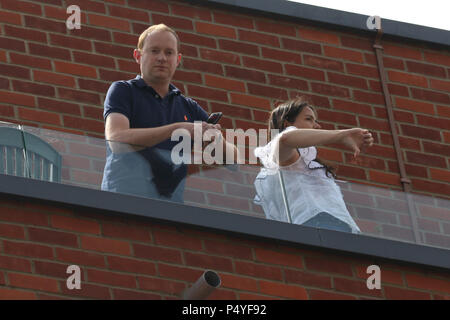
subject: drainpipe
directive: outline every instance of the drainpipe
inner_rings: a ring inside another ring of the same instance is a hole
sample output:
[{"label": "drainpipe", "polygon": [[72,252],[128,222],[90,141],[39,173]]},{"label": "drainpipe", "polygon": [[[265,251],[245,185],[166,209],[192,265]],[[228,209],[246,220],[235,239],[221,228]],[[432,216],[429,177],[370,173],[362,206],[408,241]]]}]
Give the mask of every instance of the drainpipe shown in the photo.
[{"label": "drainpipe", "polygon": [[[412,221],[412,226],[416,243],[422,243],[417,224],[417,215],[411,192],[412,190],[411,185],[411,181],[407,176],[403,158],[400,145],[394,116],[392,108],[392,104],[387,82],[383,59],[383,52],[384,48],[381,44],[381,38],[383,34],[381,23],[381,19],[378,15],[374,17],[370,17],[367,21],[367,25],[369,29],[377,29],[377,34],[373,47],[375,50],[380,78],[387,111],[390,128],[393,139],[395,150],[398,162],[403,190],[405,192],[410,216]],[[371,22],[373,18],[375,20]]]},{"label": "drainpipe", "polygon": [[181,299],[186,300],[203,300],[207,298],[214,290],[220,286],[221,282],[219,275],[215,272],[210,270],[206,270],[198,280],[194,283],[192,287],[184,291],[181,295]]}]

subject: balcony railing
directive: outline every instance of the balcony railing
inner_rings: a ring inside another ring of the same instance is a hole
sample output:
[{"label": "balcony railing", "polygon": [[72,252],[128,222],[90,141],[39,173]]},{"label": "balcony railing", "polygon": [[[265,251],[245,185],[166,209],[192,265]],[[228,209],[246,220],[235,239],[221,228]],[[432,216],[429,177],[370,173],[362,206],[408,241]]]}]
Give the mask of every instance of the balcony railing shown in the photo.
[{"label": "balcony railing", "polygon": [[[39,128],[0,122],[0,174],[14,175],[43,180],[86,188],[101,189],[107,153],[112,152],[117,158],[116,169],[120,173],[117,179],[127,181],[135,181],[127,176],[131,167],[137,181],[119,189],[109,188],[119,192],[141,197],[155,197],[155,190],[149,190],[140,183],[146,179],[157,178],[147,165],[143,154],[145,148],[101,139]],[[450,200],[424,195],[413,194],[366,185],[341,181],[337,181],[343,194],[346,207],[363,235],[436,247],[450,249]],[[266,219],[263,209],[254,202],[256,193],[254,183],[260,169],[257,165],[192,165],[188,166],[187,178],[172,186],[164,180],[164,168],[160,169],[162,174],[162,189],[172,196],[161,200],[182,202],[186,205],[209,208],[232,214],[237,214]],[[284,203],[280,209],[284,215],[294,209],[292,197],[286,196],[285,187],[286,179],[293,179],[292,172],[282,172],[274,191],[284,195]]]}]

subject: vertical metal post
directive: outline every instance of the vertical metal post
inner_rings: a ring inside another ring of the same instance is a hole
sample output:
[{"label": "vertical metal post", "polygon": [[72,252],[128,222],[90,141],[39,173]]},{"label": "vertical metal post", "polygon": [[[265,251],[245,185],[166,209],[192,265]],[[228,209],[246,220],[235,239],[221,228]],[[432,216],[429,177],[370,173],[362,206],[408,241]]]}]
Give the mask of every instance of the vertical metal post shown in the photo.
[{"label": "vertical metal post", "polygon": [[278,174],[281,188],[283,200],[286,211],[287,218],[289,223],[292,223],[292,220],[290,212],[289,205],[287,198],[284,182],[284,180],[282,174],[282,170],[278,170]]},{"label": "vertical metal post", "polygon": [[24,171],[25,177],[30,178],[31,178],[31,169],[29,166],[28,156],[27,149],[24,132],[23,127],[23,126],[19,124],[18,127],[18,128],[21,132],[23,146],[24,162]]}]

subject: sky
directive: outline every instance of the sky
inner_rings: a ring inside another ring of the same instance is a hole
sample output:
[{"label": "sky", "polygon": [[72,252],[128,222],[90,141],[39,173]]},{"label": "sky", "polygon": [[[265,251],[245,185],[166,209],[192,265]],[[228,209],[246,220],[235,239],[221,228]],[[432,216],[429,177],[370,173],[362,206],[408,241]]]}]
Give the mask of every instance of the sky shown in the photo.
[{"label": "sky", "polygon": [[379,15],[382,18],[398,21],[436,28],[446,30],[450,30],[450,1],[446,0],[365,0],[287,0],[297,2],[344,11],[356,13],[371,16]]}]

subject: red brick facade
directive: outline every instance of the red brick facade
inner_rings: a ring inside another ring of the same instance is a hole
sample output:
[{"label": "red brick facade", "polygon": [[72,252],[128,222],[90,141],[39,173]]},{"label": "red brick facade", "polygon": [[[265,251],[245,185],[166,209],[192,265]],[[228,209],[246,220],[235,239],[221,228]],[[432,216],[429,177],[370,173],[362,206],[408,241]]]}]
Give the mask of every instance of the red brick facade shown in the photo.
[{"label": "red brick facade", "polygon": [[[38,201],[11,200],[3,196],[0,203],[0,299],[66,299],[71,298],[122,299],[178,299],[180,294],[194,283],[207,268],[218,272],[223,284],[209,297],[213,299],[433,299],[450,299],[450,276],[448,272],[385,261],[306,248],[296,248],[285,245],[277,245],[264,241],[246,239],[232,234],[220,234],[183,227],[159,224],[125,217],[119,218],[92,210],[63,207]],[[81,268],[81,290],[68,290],[66,284],[68,267],[74,263]],[[375,264],[381,268],[381,289],[367,290],[366,282],[369,276],[366,268]]]},{"label": "red brick facade", "polygon": [[[164,23],[174,28],[181,38],[183,59],[175,78],[175,85],[187,95],[193,97],[209,112],[223,111],[222,128],[265,129],[269,112],[275,103],[300,95],[308,96],[318,110],[320,123],[325,130],[364,126],[374,134],[376,145],[356,161],[336,147],[320,148],[320,156],[337,166],[340,179],[400,190],[400,176],[373,47],[374,38],[340,30],[282,21],[278,18],[190,4],[184,1],[126,0],[74,0],[69,2],[80,6],[82,17],[80,30],[67,30],[65,22],[69,15],[62,0],[34,1],[0,0],[0,120],[75,134],[103,138],[102,103],[111,81],[133,78],[139,71],[131,56],[139,34],[151,24]],[[43,203],[22,203],[3,199],[0,203],[0,297],[44,298],[77,295],[95,298],[173,298],[209,267],[219,272],[224,285],[213,297],[235,299],[258,298],[290,298],[309,299],[332,298],[450,298],[449,274],[352,257],[286,247],[273,247],[261,241],[243,241],[236,237],[151,224],[143,226],[136,221],[120,221],[77,209],[63,209]],[[405,41],[383,41],[385,66],[406,170],[415,192],[450,199],[450,53],[448,49]],[[237,173],[217,170],[193,170],[186,193],[187,202],[239,213],[259,215],[263,212],[252,203],[255,169],[246,167]],[[364,232],[410,241],[411,234],[403,229],[412,223],[401,214],[406,204],[393,195],[367,194],[363,191],[344,190]],[[63,181],[88,187],[98,187],[103,167],[104,146],[79,136],[80,141],[54,145],[63,156]],[[430,244],[438,245],[449,240],[450,228],[448,208],[443,205],[423,203],[419,224]],[[85,286],[80,294],[65,290],[65,268],[76,261],[81,261]],[[373,263],[381,265],[383,273],[383,290],[368,291],[365,286],[365,268]],[[382,217],[376,210],[370,211],[374,203],[392,205]],[[393,224],[399,225],[381,230],[383,223]]]}]

